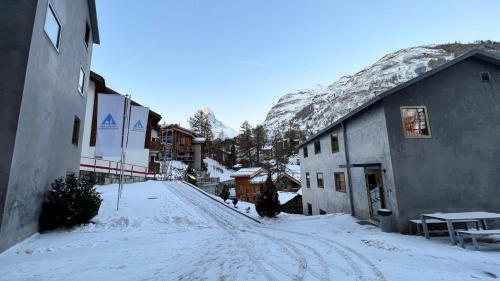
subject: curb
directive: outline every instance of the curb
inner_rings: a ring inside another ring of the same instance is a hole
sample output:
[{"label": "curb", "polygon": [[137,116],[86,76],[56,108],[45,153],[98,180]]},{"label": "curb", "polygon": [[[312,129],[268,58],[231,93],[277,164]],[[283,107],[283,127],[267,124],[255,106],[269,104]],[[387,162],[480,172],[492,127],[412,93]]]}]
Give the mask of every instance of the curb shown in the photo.
[{"label": "curb", "polygon": [[251,220],[260,224],[262,224],[262,222],[239,211],[235,209],[228,206],[224,203],[212,197],[212,195],[191,184],[185,181],[180,181],[184,184],[191,187],[207,197],[218,203],[235,212]]}]

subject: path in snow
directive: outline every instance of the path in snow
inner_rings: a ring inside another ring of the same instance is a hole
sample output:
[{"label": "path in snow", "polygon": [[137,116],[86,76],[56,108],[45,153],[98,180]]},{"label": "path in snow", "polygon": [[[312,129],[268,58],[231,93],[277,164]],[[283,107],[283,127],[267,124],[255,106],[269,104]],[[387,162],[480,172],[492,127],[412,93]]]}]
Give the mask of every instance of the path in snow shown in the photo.
[{"label": "path in snow", "polygon": [[[116,211],[116,185],[102,186],[98,188],[104,199],[95,224],[81,227],[68,231],[58,231],[36,236],[0,254],[0,280],[214,280],[406,280],[494,280],[495,276],[500,276],[500,251],[477,252],[450,246],[445,238],[429,240],[419,237],[382,233],[375,227],[358,225],[349,215],[332,215],[309,217],[298,215],[281,214],[277,219],[263,219],[261,225],[229,209],[232,205],[224,205],[209,198],[196,189],[181,182],[150,182],[127,184],[124,189],[120,210]],[[245,209],[250,204],[243,202],[239,209]],[[248,215],[256,216],[253,210]]]}]

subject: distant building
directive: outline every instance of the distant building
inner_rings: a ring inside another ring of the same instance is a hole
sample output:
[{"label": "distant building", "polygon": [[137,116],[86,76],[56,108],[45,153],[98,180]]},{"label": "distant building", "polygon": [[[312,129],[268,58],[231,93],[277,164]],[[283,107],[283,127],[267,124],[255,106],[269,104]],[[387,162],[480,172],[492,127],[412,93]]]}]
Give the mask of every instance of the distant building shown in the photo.
[{"label": "distant building", "polygon": [[437,212],[485,211],[500,212],[499,196],[500,168],[499,160],[500,152],[500,59],[490,54],[479,50],[474,50],[379,95],[306,140],[300,146],[300,158],[304,214],[310,215],[338,212],[350,213],[361,219],[370,219],[377,223],[377,209],[384,208],[392,210],[394,231],[406,232],[409,219],[418,218],[422,213]]},{"label": "distant building", "polygon": [[71,172],[78,173],[82,139],[82,123],[85,117],[85,104],[93,45],[99,43],[99,34],[94,0],[41,0],[37,1],[0,1],[0,10],[1,41],[0,48],[0,100],[2,107],[0,114],[0,188],[0,252],[38,231],[38,220],[45,195],[54,180]]},{"label": "distant building", "polygon": [[242,168],[230,175],[235,181],[235,185],[236,197],[240,200],[251,202],[256,202],[257,197],[260,192],[260,190],[255,183],[251,183],[250,180],[260,175],[265,172],[263,168],[257,167],[251,168]]},{"label": "distant building", "polygon": [[[194,145],[196,141],[194,140],[200,137],[197,133],[191,130],[184,128],[177,124],[172,124],[161,128],[161,132],[164,137],[167,144],[171,146],[170,155],[167,156],[168,159],[179,161],[194,165],[195,159],[195,149]],[[204,150],[204,144],[202,147],[202,154]]]},{"label": "distant building", "polygon": [[[83,132],[83,143],[80,170],[86,173],[96,173],[98,182],[103,183],[115,182],[120,171],[119,161],[121,157],[96,157],[95,152],[97,125],[98,94],[121,95],[107,87],[104,78],[96,73],[91,72],[87,102],[86,103],[86,115]],[[149,113],[145,139],[144,150],[140,151],[127,151],[125,160],[124,173],[128,181],[144,180],[147,174],[154,174],[159,172],[160,165],[158,159],[158,154],[160,150],[160,145],[158,131],[160,130],[159,123],[162,117],[150,109]],[[132,105],[140,105],[132,100]]]},{"label": "distant building", "polygon": [[281,211],[286,213],[297,214],[301,214],[303,213],[302,192],[300,188],[297,192],[279,192],[279,198],[281,206]]}]

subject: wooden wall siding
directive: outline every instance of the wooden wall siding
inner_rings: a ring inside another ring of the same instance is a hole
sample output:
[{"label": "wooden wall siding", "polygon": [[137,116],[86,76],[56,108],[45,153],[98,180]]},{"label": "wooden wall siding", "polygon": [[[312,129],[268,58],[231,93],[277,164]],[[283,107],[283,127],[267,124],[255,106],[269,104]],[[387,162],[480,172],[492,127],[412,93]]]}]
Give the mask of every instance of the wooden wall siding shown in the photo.
[{"label": "wooden wall siding", "polygon": [[236,177],[235,179],[236,193],[236,197],[241,200],[249,202],[255,203],[257,198],[257,194],[259,189],[259,185],[254,185],[250,183],[250,178],[248,177]]}]

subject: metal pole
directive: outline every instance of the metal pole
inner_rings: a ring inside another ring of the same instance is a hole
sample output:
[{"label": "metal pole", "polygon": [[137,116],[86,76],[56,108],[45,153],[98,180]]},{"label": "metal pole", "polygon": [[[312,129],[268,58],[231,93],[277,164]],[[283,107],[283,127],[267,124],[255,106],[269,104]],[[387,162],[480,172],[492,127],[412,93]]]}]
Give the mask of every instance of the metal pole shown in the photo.
[{"label": "metal pole", "polygon": [[125,128],[127,129],[127,133],[128,135],[129,119],[130,99],[130,95],[126,95],[125,98],[125,113],[123,117],[122,136],[121,148],[120,167],[120,173],[118,190],[117,207],[117,211],[119,208],[119,204],[123,187],[123,174],[125,154],[125,149],[124,145],[125,139]]}]

